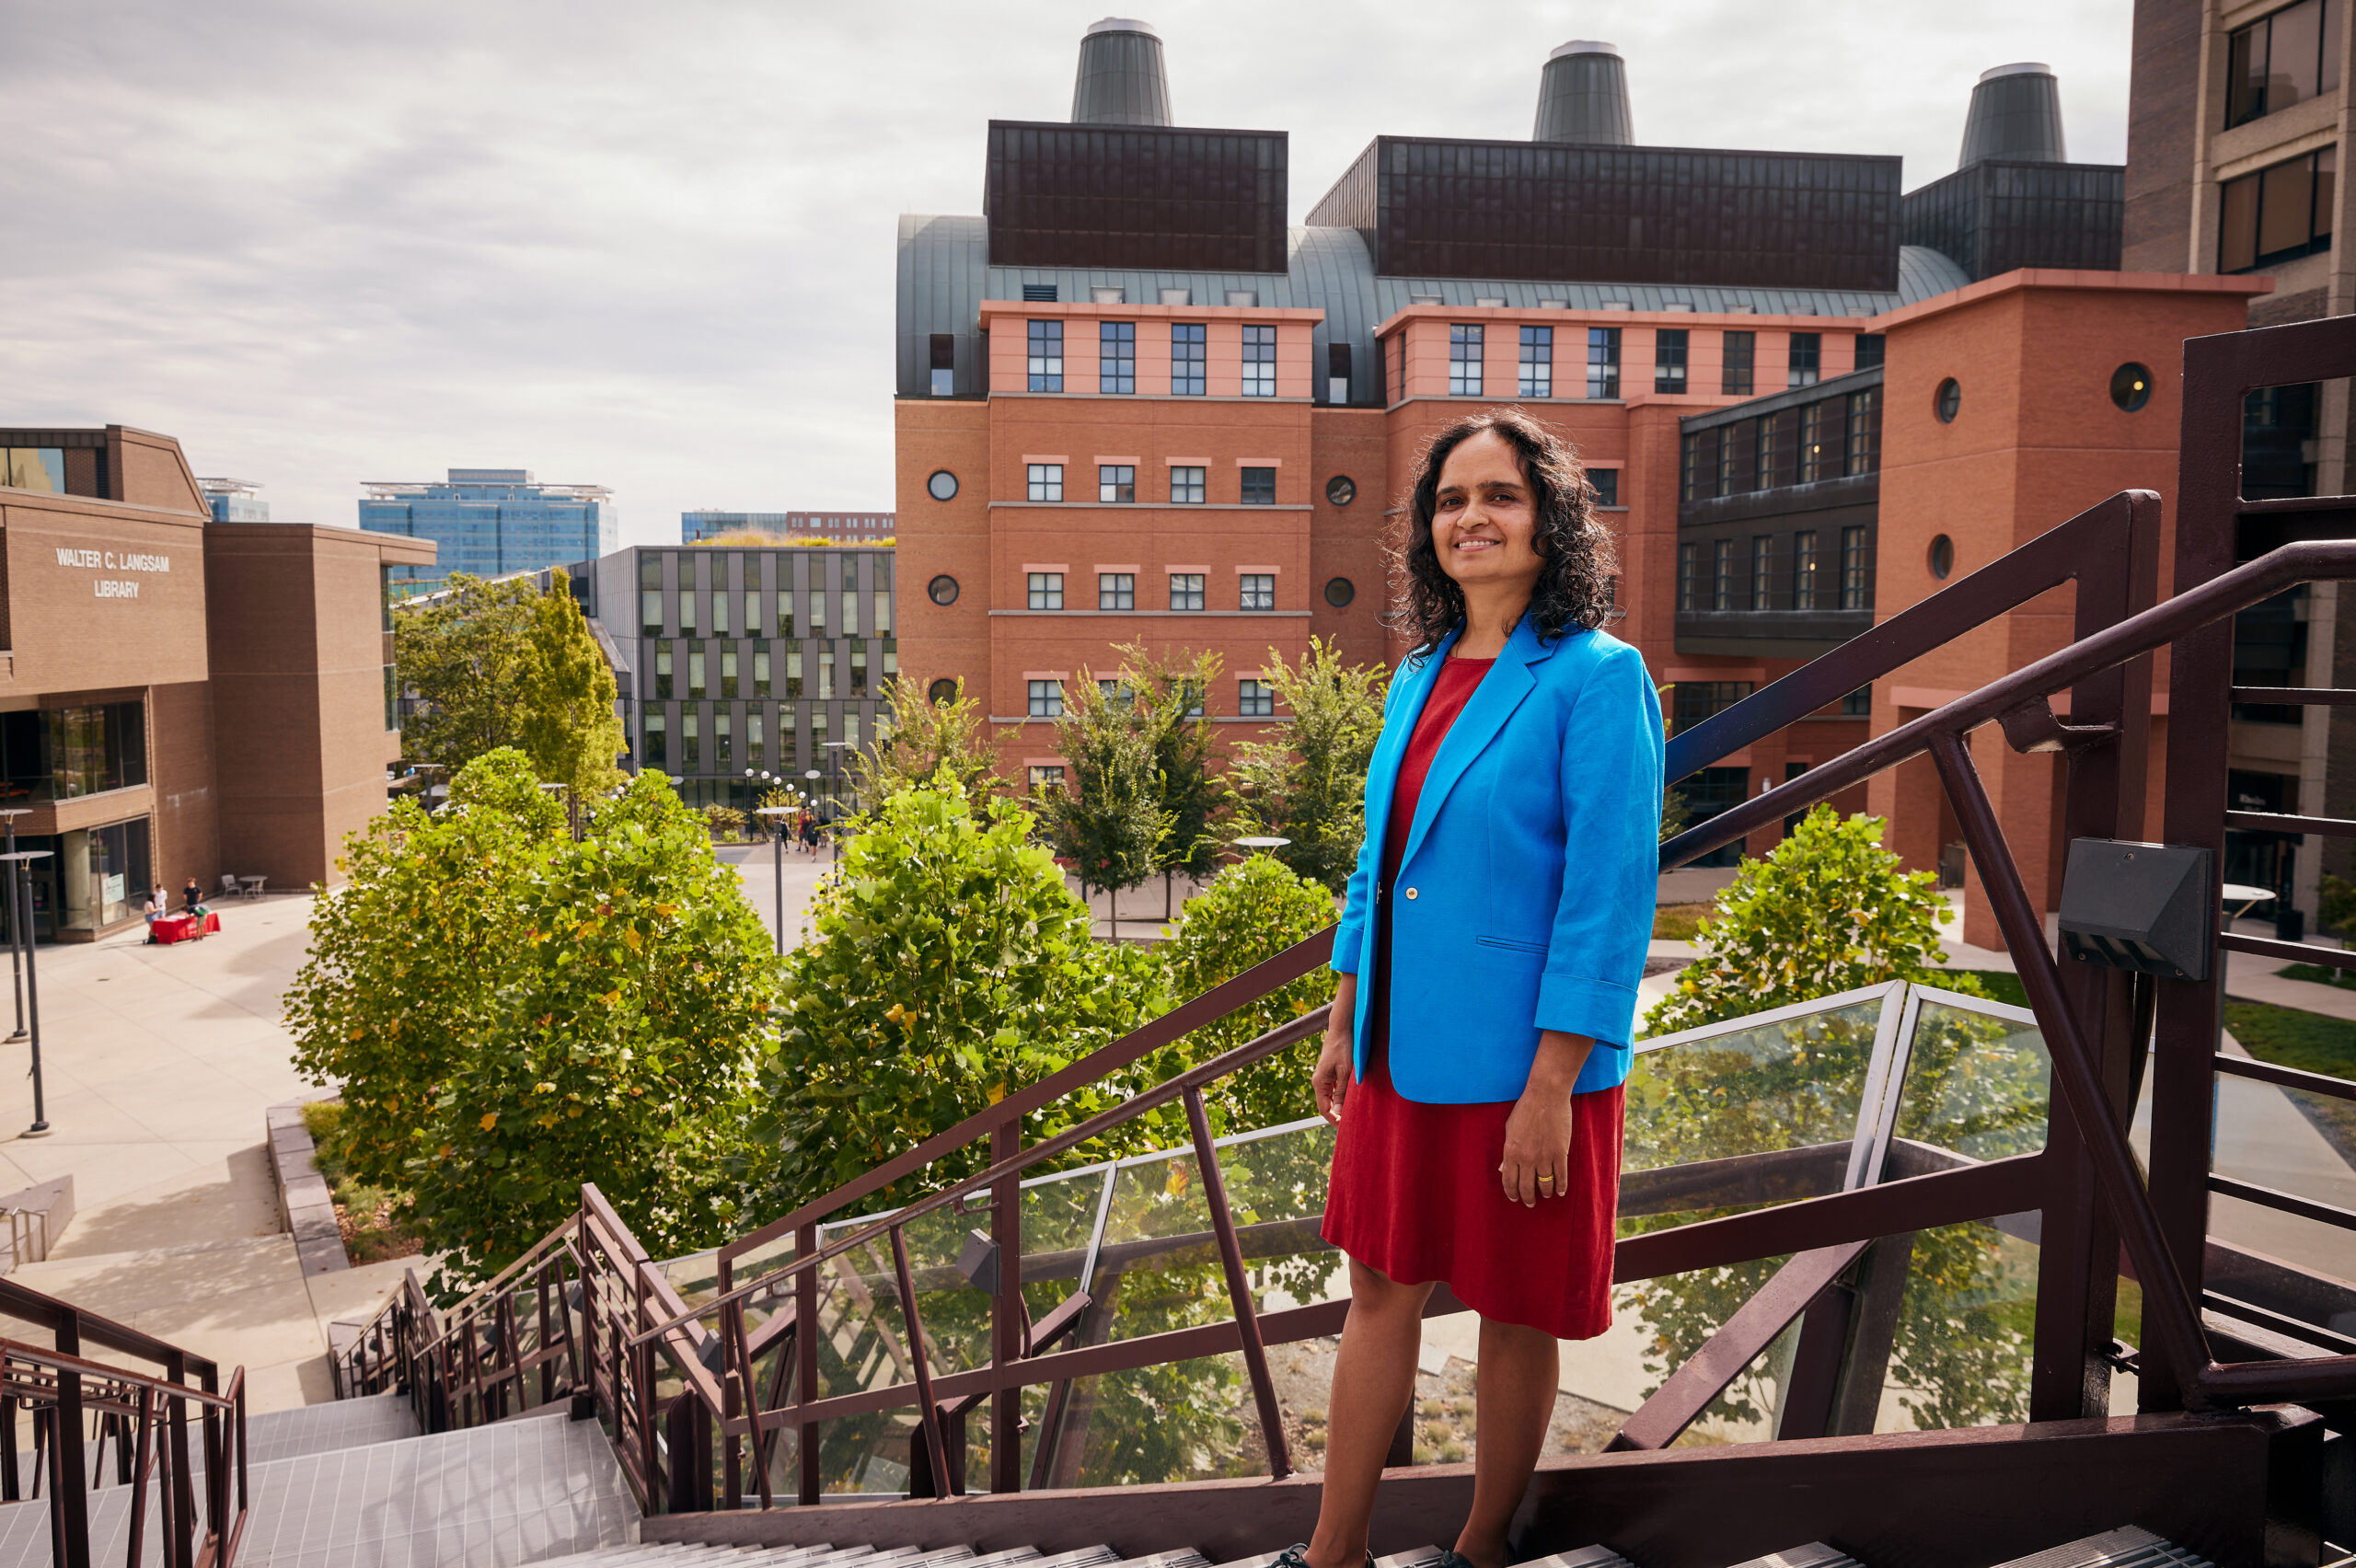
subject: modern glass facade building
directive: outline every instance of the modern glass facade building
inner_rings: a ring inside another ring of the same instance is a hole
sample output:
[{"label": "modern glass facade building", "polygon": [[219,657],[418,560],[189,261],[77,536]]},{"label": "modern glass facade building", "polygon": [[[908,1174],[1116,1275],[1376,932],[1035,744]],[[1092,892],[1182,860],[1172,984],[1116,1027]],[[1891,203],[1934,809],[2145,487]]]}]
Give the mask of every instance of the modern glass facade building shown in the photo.
[{"label": "modern glass facade building", "polygon": [[892,548],[810,546],[796,548],[630,548],[572,568],[576,594],[627,667],[616,670],[625,731],[637,767],[678,778],[681,796],[691,804],[753,805],[770,781],[789,782],[823,799],[847,795],[849,750],[872,744],[890,721],[883,686],[899,668]]},{"label": "modern glass facade building", "polygon": [[597,486],[540,484],[529,470],[452,468],[445,481],[369,481],[358,509],[362,529],[432,540],[440,549],[435,566],[406,568],[396,588],[435,583],[455,571],[488,577],[583,560],[610,553],[618,548],[618,516],[608,489]]},{"label": "modern glass facade building", "polygon": [[876,544],[892,539],[896,517],[893,512],[824,512],[796,511],[770,513],[699,510],[682,513],[681,543],[693,544],[737,534],[762,534],[780,540],[816,538],[835,544]]}]

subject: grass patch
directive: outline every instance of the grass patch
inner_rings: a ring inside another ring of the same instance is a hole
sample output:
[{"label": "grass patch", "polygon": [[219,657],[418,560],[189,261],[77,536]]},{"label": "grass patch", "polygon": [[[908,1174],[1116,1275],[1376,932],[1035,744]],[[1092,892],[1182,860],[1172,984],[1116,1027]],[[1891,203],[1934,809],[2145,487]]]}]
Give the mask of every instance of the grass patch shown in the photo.
[{"label": "grass patch", "polygon": [[422,1245],[396,1216],[406,1195],[354,1181],[344,1165],[341,1124],[344,1108],[338,1101],[308,1101],[303,1108],[304,1121],[315,1145],[315,1163],[330,1190],[344,1246],[353,1265],[422,1253]]},{"label": "grass patch", "polygon": [[[2356,1080],[2356,1023],[2308,1012],[2228,997],[2223,1007],[2226,1030],[2257,1059],[2281,1066]],[[2294,1090],[2284,1091],[2343,1157],[2356,1161],[2356,1101],[2332,1099]]]},{"label": "grass patch", "polygon": [[2030,1006],[2025,987],[2016,974],[2009,972],[1981,970],[1956,970],[1953,974],[1973,975],[1981,981],[1989,997],[1999,1002],[2026,1009]]},{"label": "grass patch", "polygon": [[1711,903],[1657,905],[1652,935],[1654,940],[1694,940],[1703,922],[1715,915],[1715,906]]},{"label": "grass patch", "polygon": [[2283,977],[2306,982],[2331,985],[2342,988],[2356,989],[2356,972],[2330,968],[2320,965],[2301,963],[2287,966],[2278,973]]}]

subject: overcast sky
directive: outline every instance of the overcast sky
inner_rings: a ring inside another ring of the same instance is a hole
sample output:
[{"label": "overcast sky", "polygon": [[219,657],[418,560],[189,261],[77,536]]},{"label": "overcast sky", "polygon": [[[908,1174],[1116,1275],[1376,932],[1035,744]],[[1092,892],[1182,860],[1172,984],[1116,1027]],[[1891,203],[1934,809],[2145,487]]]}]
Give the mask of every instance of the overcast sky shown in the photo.
[{"label": "overcast sky", "polygon": [[[1078,41],[1096,6],[706,1],[0,0],[0,425],[131,423],[178,436],[199,473],[260,481],[276,519],[352,525],[363,479],[436,478],[450,466],[525,467],[546,480],[612,486],[628,543],[675,541],[682,509],[890,508],[894,243],[897,213],[979,213],[987,118],[1068,119]],[[2043,59],[2059,73],[2072,157],[2123,160],[2131,0],[1600,0],[1597,3],[1270,4],[1268,0],[1152,0],[1179,123],[1288,130],[1294,222],[1376,133],[1528,137],[1545,52],[1572,37],[1611,40],[1624,51],[1640,143],[1902,155],[1909,189],[1952,170],[1971,83],[1990,64]]]}]

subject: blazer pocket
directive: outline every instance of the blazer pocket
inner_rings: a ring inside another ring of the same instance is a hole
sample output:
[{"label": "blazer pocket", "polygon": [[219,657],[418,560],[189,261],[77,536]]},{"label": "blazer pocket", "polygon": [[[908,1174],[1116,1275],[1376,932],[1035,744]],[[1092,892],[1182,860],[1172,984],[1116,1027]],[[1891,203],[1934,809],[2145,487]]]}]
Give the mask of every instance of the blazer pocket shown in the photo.
[{"label": "blazer pocket", "polygon": [[1543,956],[1550,951],[1549,944],[1542,941],[1533,941],[1487,935],[1479,935],[1474,938],[1477,944]]}]

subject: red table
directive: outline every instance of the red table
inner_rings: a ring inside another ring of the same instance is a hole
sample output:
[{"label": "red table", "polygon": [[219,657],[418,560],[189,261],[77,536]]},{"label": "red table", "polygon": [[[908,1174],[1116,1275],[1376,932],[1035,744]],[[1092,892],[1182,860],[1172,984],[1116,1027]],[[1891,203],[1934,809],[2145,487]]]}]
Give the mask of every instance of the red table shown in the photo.
[{"label": "red table", "polygon": [[222,929],[218,913],[207,911],[202,917],[192,915],[169,916],[157,919],[151,928],[156,943],[168,945],[188,940],[196,940]]}]

